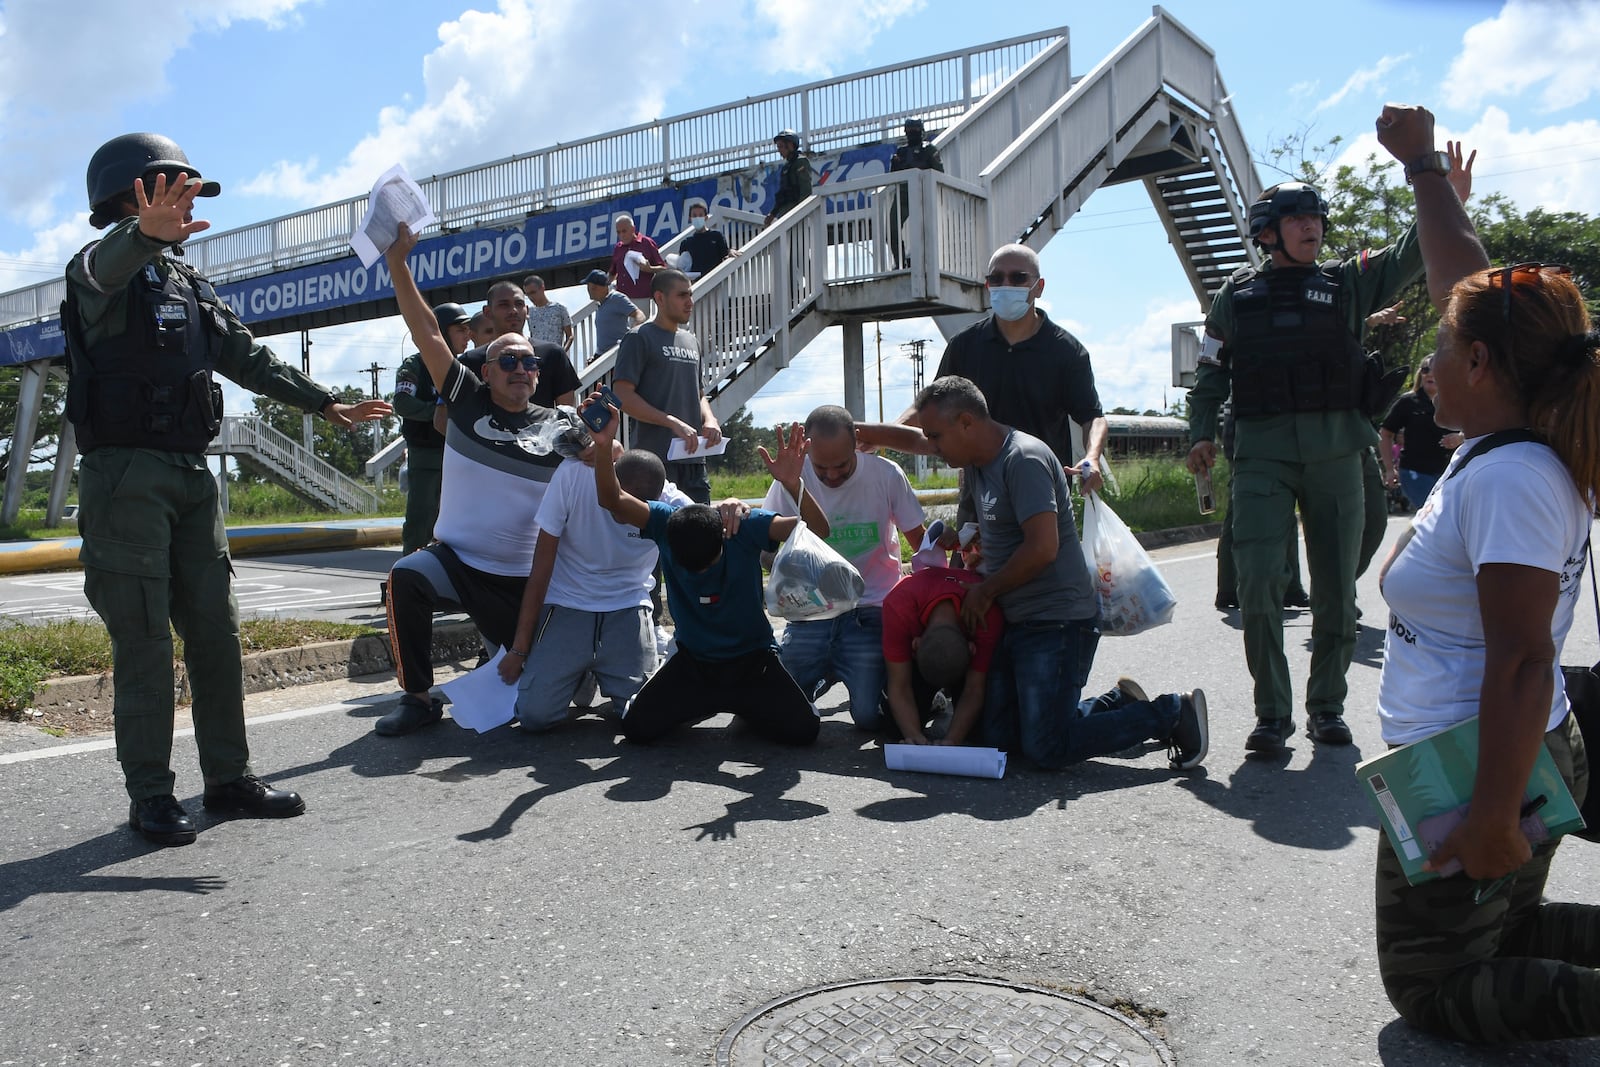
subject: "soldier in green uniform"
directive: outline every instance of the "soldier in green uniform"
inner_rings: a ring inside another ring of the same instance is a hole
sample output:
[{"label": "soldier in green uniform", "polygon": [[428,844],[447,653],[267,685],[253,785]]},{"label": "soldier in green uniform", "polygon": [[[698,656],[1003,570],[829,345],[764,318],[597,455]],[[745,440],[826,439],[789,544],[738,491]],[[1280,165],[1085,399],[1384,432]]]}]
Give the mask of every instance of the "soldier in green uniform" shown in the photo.
[{"label": "soldier in green uniform", "polygon": [[[434,524],[438,516],[443,467],[444,435],[434,421],[439,409],[437,391],[420,355],[413,352],[397,369],[393,408],[402,419],[401,432],[406,441],[408,479],[406,512],[402,534],[403,554],[408,554],[432,541]],[[431,309],[453,356],[461,356],[472,343],[471,318],[459,303],[445,303]]]},{"label": "soldier in green uniform", "polygon": [[800,137],[793,129],[784,129],[774,136],[773,142],[784,162],[779,173],[779,181],[772,211],[765,217],[764,225],[769,225],[779,217],[791,210],[811,195],[812,187],[812,175],[808,158],[800,152]]},{"label": "soldier in green uniform", "polygon": [[1281,608],[1289,578],[1283,555],[1299,502],[1311,585],[1312,643],[1305,702],[1309,736],[1324,743],[1348,744],[1352,736],[1342,717],[1356,635],[1355,584],[1364,518],[1362,453],[1377,441],[1365,406],[1370,374],[1362,345],[1366,317],[1392,302],[1398,292],[1422,276],[1422,262],[1414,225],[1391,247],[1319,266],[1328,206],[1316,188],[1290,181],[1267,189],[1249,211],[1250,236],[1269,258],[1260,269],[1243,268],[1224,284],[1210,308],[1192,402],[1190,471],[1209,470],[1216,460],[1217,412],[1231,391],[1237,426],[1231,498],[1235,510],[1235,558],[1247,664],[1253,678],[1257,724],[1245,744],[1249,751],[1276,751],[1292,731],[1292,693],[1284,649]]},{"label": "soldier in green uniform", "polygon": [[299,815],[305,808],[299,795],[270,787],[252,774],[245,732],[239,618],[230,583],[231,567],[216,485],[203,453],[220,427],[221,395],[215,373],[276,400],[319,413],[341,427],[389,414],[389,404],[375,400],[349,406],[259,345],[207,281],[175,255],[184,239],[210,226],[191,215],[196,195],[217,196],[219,183],[204,180],[175,143],[160,135],[141,133],[116,137],[96,151],[86,172],[92,225],[111,231],[73,257],[66,270],[67,295],[61,316],[72,367],[67,409],[83,453],[79,473],[81,553],[87,597],[107,627],[113,645],[115,742],[131,803],[130,826],[158,845],[182,845],[195,840],[195,824],[175,798],[170,758],[174,728],[173,628],[183,637],[206,809],[267,817]]}]

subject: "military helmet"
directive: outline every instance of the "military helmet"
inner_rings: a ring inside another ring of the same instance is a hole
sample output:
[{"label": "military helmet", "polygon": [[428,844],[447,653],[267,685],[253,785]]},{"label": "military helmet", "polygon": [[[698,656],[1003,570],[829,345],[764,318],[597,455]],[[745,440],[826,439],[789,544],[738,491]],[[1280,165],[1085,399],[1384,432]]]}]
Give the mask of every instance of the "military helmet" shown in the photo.
[{"label": "military helmet", "polygon": [[784,128],[774,135],[772,139],[775,142],[779,140],[787,140],[798,150],[800,143],[800,138],[798,133],[791,128]]},{"label": "military helmet", "polygon": [[[185,171],[192,179],[202,177],[179,146],[167,137],[152,133],[133,133],[115,137],[96,150],[87,167],[87,186],[91,225],[101,229],[114,221],[114,213],[109,210],[120,197],[130,195],[134,180],[157,171]],[[211,197],[220,194],[220,184],[215,181],[202,181],[199,195]]]},{"label": "military helmet", "polygon": [[1298,215],[1316,215],[1326,219],[1328,215],[1328,204],[1315,187],[1303,182],[1294,181],[1277,184],[1265,190],[1249,210],[1249,235],[1253,241],[1265,230],[1285,218]]},{"label": "military helmet", "polygon": [[471,317],[461,304],[451,302],[435,306],[432,310],[438,325],[441,331],[446,330],[453,325],[470,323]]}]

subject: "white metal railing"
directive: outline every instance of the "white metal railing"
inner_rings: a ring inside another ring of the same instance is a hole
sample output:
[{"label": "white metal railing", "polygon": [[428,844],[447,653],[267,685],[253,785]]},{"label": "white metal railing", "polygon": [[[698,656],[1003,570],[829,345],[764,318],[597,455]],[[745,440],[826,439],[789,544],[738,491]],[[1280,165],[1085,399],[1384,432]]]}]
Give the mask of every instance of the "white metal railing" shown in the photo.
[{"label": "white metal railing", "polygon": [[[797,129],[809,150],[823,151],[892,138],[905,115],[918,115],[936,126],[962,114],[1068,32],[1063,27],[796,87],[539,150],[421,180],[421,184],[443,227],[453,229],[517,220],[539,212],[749,167],[772,158],[771,137],[780,128]],[[278,271],[347,254],[347,242],[367,205],[365,194],[185,243],[189,262],[216,283]],[[64,295],[64,281],[57,280],[0,295],[0,326],[54,317]]]},{"label": "white metal railing", "polygon": [[1217,175],[1225,193],[1252,200],[1259,186],[1234,117],[1221,102],[1225,99],[1212,50],[1159,7],[1119,48],[1074,83],[1070,91],[1044,112],[1006,149],[985,166],[980,177],[989,194],[990,232],[998,239],[1015,239],[1028,230],[1044,208],[1087,171],[1098,166],[1108,173],[1118,164],[1119,138],[1165,89],[1187,98],[1208,115],[1228,173]]},{"label": "white metal railing", "polygon": [[243,455],[264,466],[292,489],[308,494],[340,511],[370,513],[378,510],[377,494],[350,478],[294,440],[276,431],[261,418],[253,416],[224,416],[220,432],[207,451],[211,454]]}]

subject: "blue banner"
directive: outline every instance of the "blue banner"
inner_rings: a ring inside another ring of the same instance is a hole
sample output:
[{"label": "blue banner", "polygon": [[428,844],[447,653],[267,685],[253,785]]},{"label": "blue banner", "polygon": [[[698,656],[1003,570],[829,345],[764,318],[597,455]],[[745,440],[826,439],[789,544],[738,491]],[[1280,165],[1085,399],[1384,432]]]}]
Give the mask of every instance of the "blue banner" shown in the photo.
[{"label": "blue banner", "polygon": [[[421,290],[492,279],[608,256],[614,244],[611,220],[622,211],[632,215],[639,231],[662,244],[687,227],[687,208],[695,202],[763,214],[770,210],[778,183],[778,166],[769,165],[739,174],[718,176],[534,216],[511,228],[438,235],[420,241],[408,261]],[[366,269],[352,254],[341,259],[217,286],[218,293],[246,325],[388,298],[393,294],[392,280],[383,259]],[[58,319],[0,331],[0,367],[62,356],[66,347]],[[811,158],[815,187],[885,173],[893,150],[892,145],[874,145]]]}]

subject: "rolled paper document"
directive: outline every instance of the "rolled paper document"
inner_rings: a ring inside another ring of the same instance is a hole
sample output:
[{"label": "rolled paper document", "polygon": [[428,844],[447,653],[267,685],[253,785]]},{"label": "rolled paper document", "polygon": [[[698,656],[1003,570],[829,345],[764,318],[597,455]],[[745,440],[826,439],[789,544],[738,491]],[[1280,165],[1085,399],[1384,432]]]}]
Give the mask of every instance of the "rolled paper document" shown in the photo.
[{"label": "rolled paper document", "polygon": [[999,779],[1004,777],[1007,755],[996,748],[900,744],[885,744],[884,749],[888,769]]}]

